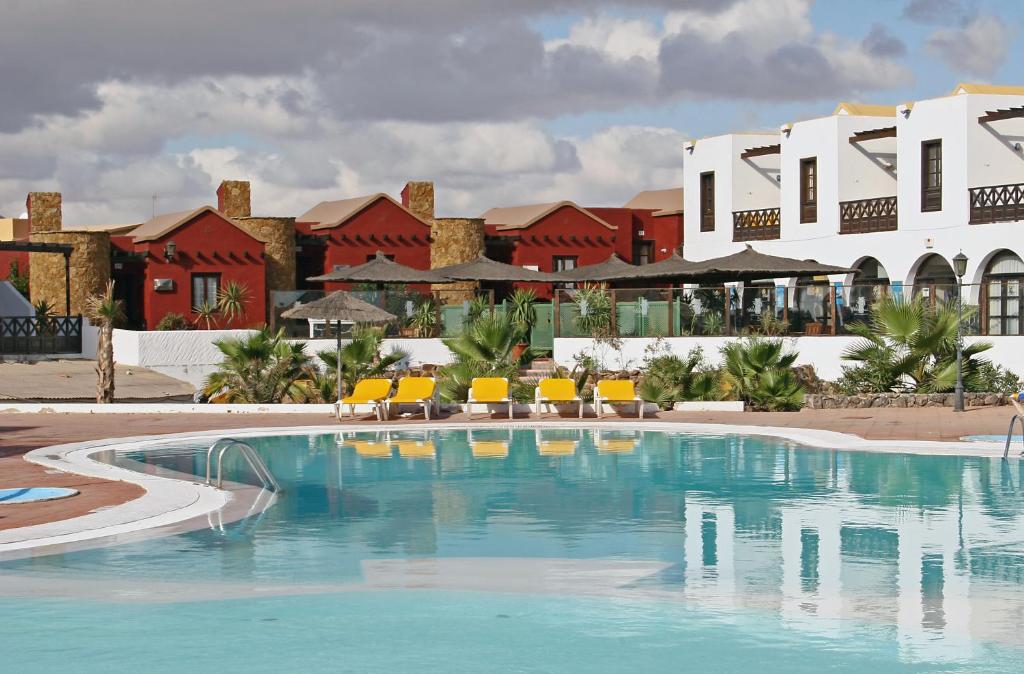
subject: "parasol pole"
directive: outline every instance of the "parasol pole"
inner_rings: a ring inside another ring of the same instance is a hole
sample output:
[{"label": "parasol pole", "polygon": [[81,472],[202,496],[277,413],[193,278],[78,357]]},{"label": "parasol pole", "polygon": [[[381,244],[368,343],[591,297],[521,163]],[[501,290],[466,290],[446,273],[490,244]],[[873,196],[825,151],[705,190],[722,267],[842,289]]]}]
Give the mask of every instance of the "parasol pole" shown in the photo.
[{"label": "parasol pole", "polygon": [[338,401],[342,400],[342,341],[340,328],[341,324],[340,319],[335,322],[336,345],[337,349],[336,376],[336,382]]}]

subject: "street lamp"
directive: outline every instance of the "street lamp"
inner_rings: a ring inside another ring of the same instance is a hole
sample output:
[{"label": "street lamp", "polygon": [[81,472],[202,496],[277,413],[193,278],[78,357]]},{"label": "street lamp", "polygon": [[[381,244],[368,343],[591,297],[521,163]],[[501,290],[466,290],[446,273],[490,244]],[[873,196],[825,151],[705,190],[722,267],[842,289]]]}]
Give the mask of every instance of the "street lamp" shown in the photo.
[{"label": "street lamp", "polygon": [[954,271],[957,277],[957,306],[958,312],[957,335],[957,377],[955,389],[954,412],[963,412],[965,408],[964,402],[963,369],[962,355],[963,349],[962,320],[963,322],[962,296],[963,277],[966,273],[968,258],[961,250],[953,259]]}]

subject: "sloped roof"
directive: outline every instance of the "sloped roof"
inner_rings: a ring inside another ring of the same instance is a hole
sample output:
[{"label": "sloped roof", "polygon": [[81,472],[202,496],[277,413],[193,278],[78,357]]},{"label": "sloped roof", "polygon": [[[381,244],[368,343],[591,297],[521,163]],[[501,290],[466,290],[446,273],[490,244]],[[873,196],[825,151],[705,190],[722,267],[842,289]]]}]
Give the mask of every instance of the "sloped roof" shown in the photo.
[{"label": "sloped roof", "polygon": [[849,102],[840,102],[831,114],[836,115],[865,116],[894,117],[896,114],[896,105],[890,105],[868,104]]},{"label": "sloped roof", "polygon": [[106,232],[112,235],[130,235],[133,231],[139,227],[139,223],[133,224],[111,224],[89,225],[83,225],[75,227],[74,230],[64,230],[67,231],[102,232]]},{"label": "sloped roof", "polygon": [[576,210],[591,218],[599,224],[611,230],[617,230],[616,226],[609,223],[571,201],[565,201],[509,207],[492,208],[482,215],[486,225],[495,225],[499,231],[527,228],[548,215],[561,208],[568,207]]},{"label": "sloped roof", "polygon": [[295,319],[306,319],[351,322],[358,323],[385,323],[396,319],[396,316],[374,305],[364,301],[345,291],[336,291],[325,297],[306,304],[298,304],[282,313],[282,318]]},{"label": "sloped roof", "polygon": [[642,191],[638,193],[623,206],[626,208],[656,211],[653,215],[657,216],[677,214],[683,212],[683,187],[677,187],[667,189]]},{"label": "sloped roof", "polygon": [[742,251],[712,259],[691,263],[688,272],[701,281],[709,282],[716,281],[735,281],[848,273],[855,270],[848,268],[818,263],[812,260],[803,260],[765,254],[755,250],[749,243]]},{"label": "sloped roof", "polygon": [[421,219],[384,192],[341,200],[320,202],[315,206],[296,218],[296,222],[317,223],[310,228],[314,230],[332,228],[342,225],[353,217],[381,199],[385,199],[429,227],[431,224]]},{"label": "sloped roof", "polygon": [[1021,95],[1024,95],[1024,86],[1010,85],[1002,85],[971,83],[958,83],[950,95],[969,94]]},{"label": "sloped roof", "polygon": [[204,206],[194,210],[159,215],[143,223],[130,231],[130,234],[136,242],[143,242],[156,240],[168,234],[183,225],[208,212],[214,214],[232,226],[238,229],[259,242],[260,240],[234,222],[224,214],[211,206]]}]

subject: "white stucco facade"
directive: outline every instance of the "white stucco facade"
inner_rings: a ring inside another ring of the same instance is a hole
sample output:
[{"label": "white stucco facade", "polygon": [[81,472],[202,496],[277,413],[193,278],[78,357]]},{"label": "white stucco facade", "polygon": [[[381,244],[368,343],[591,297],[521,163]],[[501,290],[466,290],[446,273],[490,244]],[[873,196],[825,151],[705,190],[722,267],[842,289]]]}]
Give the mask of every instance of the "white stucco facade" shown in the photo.
[{"label": "white stucco facade", "polygon": [[[1024,184],[1024,117],[1008,118],[981,123],[978,119],[990,112],[1024,106],[1024,88],[960,85],[949,95],[884,109],[880,106],[840,106],[832,116],[786,124],[779,132],[767,135],[736,134],[699,140],[684,147],[685,257],[700,261],[740,251],[745,243],[733,240],[732,213],[753,208],[779,208],[781,222],[779,238],[752,242],[760,252],[853,267],[869,257],[879,260],[891,281],[912,286],[922,263],[930,254],[938,254],[948,262],[961,250],[969,259],[965,284],[980,283],[993,256],[1007,250],[1024,259],[1024,243],[1020,220],[971,224],[971,188]],[[840,203],[896,196],[897,230],[840,234]],[[929,211],[922,210],[922,142],[941,140],[941,209]],[[776,199],[763,189],[763,178],[755,172],[735,170],[744,149],[778,143],[780,154],[756,157],[751,162],[777,161],[782,176]],[[800,160],[817,157],[817,219],[801,223]],[[700,231],[700,175],[709,170],[716,171],[716,231]],[[876,131],[895,126],[895,135],[850,142],[856,132]],[[837,275],[829,281],[849,283],[852,278]],[[967,299],[978,301],[976,287]]]}]

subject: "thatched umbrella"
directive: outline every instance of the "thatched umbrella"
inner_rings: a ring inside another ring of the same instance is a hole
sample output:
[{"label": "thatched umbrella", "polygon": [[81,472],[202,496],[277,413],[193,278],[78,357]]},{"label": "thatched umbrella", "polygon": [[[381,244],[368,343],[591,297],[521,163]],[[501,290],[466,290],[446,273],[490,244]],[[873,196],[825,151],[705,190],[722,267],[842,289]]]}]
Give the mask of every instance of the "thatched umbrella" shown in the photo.
[{"label": "thatched umbrella", "polygon": [[604,261],[596,264],[582,266],[559,273],[566,280],[581,282],[603,282],[632,279],[641,267],[630,264],[614,253]]},{"label": "thatched umbrella", "polygon": [[319,282],[350,282],[383,284],[396,283],[416,284],[421,283],[447,283],[453,280],[431,270],[422,270],[397,263],[387,258],[381,251],[377,251],[375,257],[364,264],[353,266],[347,266],[336,269],[329,273],[307,278],[308,281]]},{"label": "thatched umbrella", "polygon": [[435,269],[432,271],[452,281],[512,282],[530,282],[541,283],[562,282],[566,280],[559,274],[541,272],[492,260],[483,256],[467,262]]},{"label": "thatched umbrella", "polygon": [[697,281],[708,282],[750,281],[759,279],[825,275],[855,272],[852,268],[823,264],[810,260],[802,260],[759,253],[748,243],[743,251],[729,255],[689,264],[688,274]]},{"label": "thatched umbrella", "polygon": [[342,388],[341,358],[342,344],[340,322],[363,323],[385,323],[398,319],[395,315],[364,301],[345,291],[336,291],[325,297],[309,303],[297,305],[281,313],[283,318],[324,320],[337,323],[335,333],[336,333],[338,360],[337,367],[337,389],[340,400]]}]

